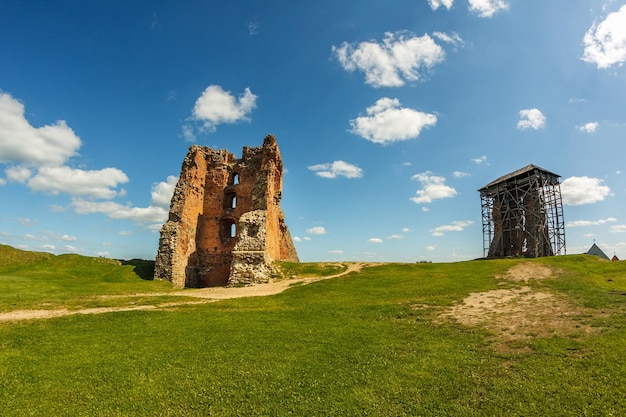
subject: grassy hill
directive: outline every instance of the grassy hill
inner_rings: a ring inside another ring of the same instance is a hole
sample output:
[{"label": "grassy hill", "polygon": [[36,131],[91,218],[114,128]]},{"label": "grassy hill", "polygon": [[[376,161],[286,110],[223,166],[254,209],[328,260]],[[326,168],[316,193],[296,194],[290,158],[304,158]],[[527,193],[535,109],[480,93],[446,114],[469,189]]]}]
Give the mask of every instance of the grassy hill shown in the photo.
[{"label": "grassy hill", "polygon": [[[622,359],[626,341],[626,264],[580,255],[527,260],[513,259],[436,264],[381,264],[341,277],[293,287],[278,295],[184,304],[194,290],[175,292],[166,283],[142,280],[133,266],[103,259],[16,252],[11,248],[0,247],[0,314],[20,309],[73,309],[93,305],[112,307],[156,302],[145,294],[169,292],[183,304],[151,310],[72,315],[42,320],[0,321],[0,416],[126,416],[359,415],[548,416],[625,415],[626,362]],[[300,267],[289,265],[289,275],[325,269],[308,263]]]}]

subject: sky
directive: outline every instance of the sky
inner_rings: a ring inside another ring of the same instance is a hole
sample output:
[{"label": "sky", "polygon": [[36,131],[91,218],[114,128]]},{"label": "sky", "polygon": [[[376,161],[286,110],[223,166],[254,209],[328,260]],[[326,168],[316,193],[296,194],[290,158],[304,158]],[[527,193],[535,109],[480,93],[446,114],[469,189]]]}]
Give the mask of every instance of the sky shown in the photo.
[{"label": "sky", "polygon": [[626,257],[626,0],[370,0],[166,1],[0,0],[0,243],[23,249],[128,259],[155,259],[161,226],[167,218],[170,200],[186,153],[192,144],[230,150],[240,158],[242,146],[260,146],[268,133],[276,136],[285,167],[282,206],[301,261],[336,261],[452,262],[484,256],[479,188],[501,176],[532,163],[561,176],[567,254],[583,253],[595,242],[610,256]]}]

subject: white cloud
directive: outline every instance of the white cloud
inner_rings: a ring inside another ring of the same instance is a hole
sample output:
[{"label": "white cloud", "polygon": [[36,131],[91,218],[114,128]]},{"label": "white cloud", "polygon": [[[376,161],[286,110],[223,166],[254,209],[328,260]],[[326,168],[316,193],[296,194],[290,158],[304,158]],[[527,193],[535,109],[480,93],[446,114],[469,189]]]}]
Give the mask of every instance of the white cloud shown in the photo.
[{"label": "white cloud", "polygon": [[406,233],[410,232],[411,230],[408,228],[403,228],[402,227],[401,232]]},{"label": "white cloud", "polygon": [[322,235],[326,233],[326,231],[324,227],[320,226],[316,226],[306,230],[307,233],[314,235]]},{"label": "white cloud", "polygon": [[463,231],[467,227],[473,224],[473,221],[468,220],[466,221],[455,221],[450,224],[437,227],[431,231],[433,236],[443,236],[445,232],[454,232]]},{"label": "white cloud", "polygon": [[382,243],[383,241],[382,239],[378,238],[371,238],[367,240],[367,242],[372,243]]},{"label": "white cloud", "polygon": [[458,179],[467,177],[471,175],[471,174],[459,171],[454,171],[453,174],[453,178]]},{"label": "white cloud", "polygon": [[484,155],[478,158],[473,158],[470,160],[476,164],[482,164],[482,163],[487,161],[487,157]]},{"label": "white cloud", "polygon": [[327,252],[330,254],[341,254],[345,253],[341,250],[331,250]]},{"label": "white cloud", "polygon": [[[160,182],[152,185],[151,202],[148,207],[134,207],[109,201],[105,202],[96,202],[79,199],[74,199],[71,205],[77,213],[82,214],[102,213],[113,219],[129,220],[139,223],[157,223],[161,224],[167,219],[169,211],[169,206],[177,180],[175,176],[168,176],[166,182]],[[155,228],[159,228],[156,224]]]},{"label": "white cloud", "polygon": [[596,220],[594,221],[582,220],[572,221],[567,223],[565,227],[581,227],[592,226],[601,225],[612,222],[616,222],[617,220],[616,218],[611,217],[609,218]]},{"label": "white cloud", "polygon": [[306,236],[302,239],[305,241],[310,241],[312,240],[311,237],[307,236]]},{"label": "white cloud", "polygon": [[622,224],[620,225],[614,225],[610,227],[610,232],[613,233],[625,233],[626,231],[626,225]]},{"label": "white cloud", "polygon": [[448,33],[436,31],[432,35],[443,42],[451,44],[457,47],[462,47],[466,44],[461,37],[455,32]]},{"label": "white cloud", "polygon": [[614,65],[622,66],[626,60],[626,5],[623,5],[618,11],[608,14],[605,19],[598,24],[595,22],[585,34],[583,40],[585,46],[582,60],[586,62],[596,64],[597,68],[604,69],[608,68]]},{"label": "white cloud", "polygon": [[160,182],[152,186],[151,195],[151,205],[169,210],[173,194],[178,181],[178,177],[174,176],[168,176],[165,182]]},{"label": "white cloud", "polygon": [[369,141],[376,143],[385,144],[397,141],[407,140],[417,138],[423,128],[427,128],[435,125],[437,121],[436,115],[421,112],[408,108],[401,107],[398,99],[381,98],[373,105],[366,109],[367,116],[362,116],[352,120],[350,122],[352,128],[350,132],[358,135]]},{"label": "white cloud", "polygon": [[32,175],[32,171],[26,167],[21,165],[9,167],[4,171],[8,180],[14,182],[25,183]]},{"label": "white cloud", "polygon": [[409,199],[417,204],[424,204],[431,203],[433,200],[454,197],[458,192],[452,187],[446,185],[444,177],[434,175],[429,171],[414,175],[410,179],[419,181],[423,186],[422,190],[416,190],[417,197],[413,197]]},{"label": "white cloud", "polygon": [[47,244],[43,245],[40,247],[46,251],[52,251],[56,250],[56,246]]},{"label": "white cloud", "polygon": [[0,163],[15,162],[31,166],[57,166],[65,163],[68,159],[76,154],[81,145],[81,140],[67,124],[62,119],[51,125],[47,125],[37,128],[31,126],[24,116],[25,110],[24,105],[8,94],[0,92]]},{"label": "white cloud", "polygon": [[390,240],[397,239],[403,239],[404,237],[403,235],[393,234],[395,235],[391,235],[386,238],[386,239]]},{"label": "white cloud", "polygon": [[160,207],[151,206],[143,208],[137,207],[132,207],[129,205],[124,205],[110,201],[102,202],[97,202],[77,199],[72,202],[72,205],[78,214],[86,214],[101,213],[105,214],[110,218],[115,219],[128,220],[140,223],[162,223],[167,219],[168,212]]},{"label": "white cloud", "polygon": [[491,17],[498,11],[508,9],[508,4],[503,0],[469,0],[469,9],[480,17],[486,18]]},{"label": "white cloud", "polygon": [[564,180],[561,185],[561,192],[563,203],[565,204],[574,206],[593,203],[604,200],[611,192],[609,187],[602,184],[603,180],[596,178],[590,178],[586,176],[580,177],[573,176]]},{"label": "white cloud", "polygon": [[0,179],[0,186],[5,185],[7,182],[5,179],[1,178]]},{"label": "white cloud", "polygon": [[309,166],[308,169],[315,172],[319,177],[333,179],[339,176],[342,176],[346,178],[359,178],[363,176],[363,172],[361,168],[341,160],[340,160],[329,163],[320,164]]},{"label": "white cloud", "polygon": [[256,106],[256,102],[257,96],[253,94],[249,88],[245,89],[243,94],[236,98],[229,92],[223,90],[219,85],[209,85],[197,100],[193,109],[193,119],[203,122],[203,127],[211,131],[215,131],[217,125],[226,123],[231,124],[243,120],[249,120],[248,115]]},{"label": "white cloud", "polygon": [[301,242],[303,240],[300,237],[296,236],[294,236],[293,239],[293,241],[297,242]]},{"label": "white cloud", "polygon": [[426,250],[431,251],[433,251],[437,248],[435,247],[436,246],[430,245],[426,247]]},{"label": "white cloud", "polygon": [[576,127],[579,131],[588,133],[592,133],[596,131],[597,127],[599,126],[598,122],[590,122],[583,125],[577,126]]},{"label": "white cloud", "polygon": [[105,199],[113,198],[124,192],[115,190],[119,184],[128,182],[128,178],[121,170],[114,168],[106,168],[99,170],[85,170],[75,169],[65,166],[58,167],[41,167],[36,175],[31,178],[27,184],[32,190],[55,194],[62,192],[71,195]]},{"label": "white cloud", "polygon": [[449,10],[453,5],[454,0],[428,0],[430,6],[432,10],[436,10],[440,7],[444,7]]},{"label": "white cloud", "polygon": [[355,45],[345,42],[339,47],[333,46],[332,50],[342,66],[345,70],[351,72],[358,69],[365,74],[365,83],[377,87],[398,87],[410,82],[416,81],[422,78],[424,72],[429,70],[437,64],[442,62],[445,58],[445,51],[427,34],[419,37],[408,34],[400,33],[395,34],[387,32],[382,42],[370,41],[365,41]]},{"label": "white cloud", "polygon": [[520,119],[518,122],[517,127],[518,129],[525,130],[531,128],[536,130],[544,128],[546,124],[546,118],[539,109],[534,108],[532,109],[519,110]]},{"label": "white cloud", "polygon": [[125,231],[123,230],[116,233],[118,234],[116,235],[121,236],[128,236],[132,235],[132,232],[130,231]]}]

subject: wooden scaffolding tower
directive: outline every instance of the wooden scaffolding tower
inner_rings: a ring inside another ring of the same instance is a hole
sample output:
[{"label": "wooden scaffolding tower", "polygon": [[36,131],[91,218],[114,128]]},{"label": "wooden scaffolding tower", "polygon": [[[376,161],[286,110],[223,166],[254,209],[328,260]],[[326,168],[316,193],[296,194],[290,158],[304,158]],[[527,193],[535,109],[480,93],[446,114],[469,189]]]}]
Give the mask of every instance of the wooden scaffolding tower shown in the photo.
[{"label": "wooden scaffolding tower", "polygon": [[559,179],[560,176],[532,164],[494,180],[479,190],[481,199],[483,236],[483,256],[488,257],[518,256],[537,257],[566,254],[563,210]]}]

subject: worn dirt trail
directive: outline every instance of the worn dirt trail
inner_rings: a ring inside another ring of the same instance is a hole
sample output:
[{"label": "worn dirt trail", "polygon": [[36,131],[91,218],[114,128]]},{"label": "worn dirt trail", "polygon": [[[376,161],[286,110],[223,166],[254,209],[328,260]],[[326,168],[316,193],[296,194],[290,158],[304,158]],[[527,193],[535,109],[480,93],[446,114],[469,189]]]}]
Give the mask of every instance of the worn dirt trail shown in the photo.
[{"label": "worn dirt trail", "polygon": [[154,304],[148,304],[125,306],[89,308],[76,310],[61,309],[51,310],[16,310],[0,314],[0,322],[9,322],[38,319],[45,319],[80,314],[98,314],[114,312],[148,310],[157,310],[177,307],[178,306],[200,304],[214,302],[219,300],[248,297],[266,296],[278,294],[295,285],[306,285],[314,282],[343,276],[353,272],[359,272],[361,268],[368,265],[364,263],[349,263],[345,271],[335,275],[320,277],[310,277],[289,279],[245,287],[218,287],[195,289],[187,289],[165,293],[138,293],[115,296],[103,296],[99,298],[116,298],[180,296],[198,299],[193,301],[189,300]]}]

